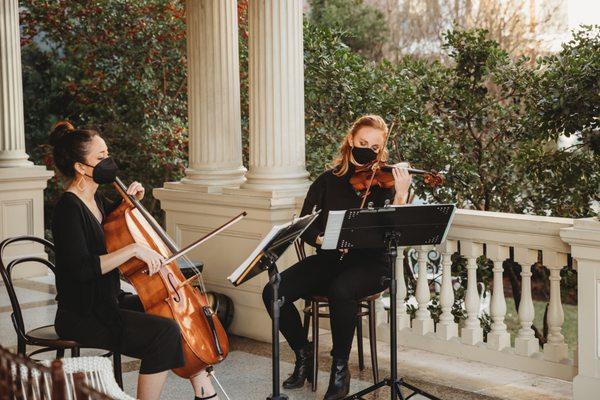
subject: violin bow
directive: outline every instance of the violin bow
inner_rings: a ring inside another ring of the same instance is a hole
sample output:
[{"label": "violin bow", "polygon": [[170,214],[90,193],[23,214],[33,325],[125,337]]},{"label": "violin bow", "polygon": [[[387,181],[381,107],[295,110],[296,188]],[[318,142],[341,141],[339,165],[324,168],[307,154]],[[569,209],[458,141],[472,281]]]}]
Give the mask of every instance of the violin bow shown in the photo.
[{"label": "violin bow", "polygon": [[381,161],[382,156],[383,158],[384,149],[386,149],[389,138],[391,135],[395,125],[395,121],[393,121],[391,125],[387,135],[383,146],[378,154],[377,153],[377,158],[373,165],[372,172],[371,176],[363,197],[360,208],[364,208],[365,203],[367,198],[370,193],[370,190],[373,182],[377,167]]}]

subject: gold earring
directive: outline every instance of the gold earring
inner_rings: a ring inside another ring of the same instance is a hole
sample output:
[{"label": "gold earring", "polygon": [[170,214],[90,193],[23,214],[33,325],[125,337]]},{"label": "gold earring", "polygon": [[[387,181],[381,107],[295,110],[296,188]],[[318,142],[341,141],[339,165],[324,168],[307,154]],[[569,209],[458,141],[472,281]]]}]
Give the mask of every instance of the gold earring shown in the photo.
[{"label": "gold earring", "polygon": [[80,186],[83,181],[84,183],[84,179],[83,175],[80,175],[80,179],[78,181],[76,186],[79,191],[84,192],[85,190],[85,182],[83,187]]}]

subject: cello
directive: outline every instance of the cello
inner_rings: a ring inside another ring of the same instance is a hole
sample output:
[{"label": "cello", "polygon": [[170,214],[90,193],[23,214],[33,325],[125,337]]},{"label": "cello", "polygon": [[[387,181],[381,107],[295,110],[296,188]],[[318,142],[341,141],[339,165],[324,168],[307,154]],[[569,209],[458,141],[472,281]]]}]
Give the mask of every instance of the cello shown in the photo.
[{"label": "cello", "polygon": [[[242,213],[181,251],[174,242],[135,197],[126,193],[127,188],[117,176],[114,186],[123,199],[122,203],[105,218],[104,229],[107,251],[112,252],[133,243],[140,243],[146,245],[165,257],[163,265],[157,273],[150,275],[146,264],[137,258],[131,258],[119,267],[120,272],[135,288],[146,313],[172,319],[177,322],[181,330],[185,366],[172,370],[181,378],[190,378],[225,359],[229,351],[228,337],[215,312],[211,309],[201,274],[191,261],[183,254],[240,220],[247,214]],[[196,274],[191,278],[186,280],[175,261],[179,257],[191,267]],[[200,289],[191,285],[191,281],[197,277],[200,283]]]}]

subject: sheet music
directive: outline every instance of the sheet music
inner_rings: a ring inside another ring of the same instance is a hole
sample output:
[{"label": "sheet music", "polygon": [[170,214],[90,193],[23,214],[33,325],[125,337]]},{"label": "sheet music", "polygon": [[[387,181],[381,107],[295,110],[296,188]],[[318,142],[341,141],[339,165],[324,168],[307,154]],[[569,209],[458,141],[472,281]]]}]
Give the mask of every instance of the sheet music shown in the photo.
[{"label": "sheet music", "polygon": [[342,226],[346,212],[346,210],[339,210],[335,211],[329,211],[323,242],[321,248],[324,250],[336,249],[338,242]]},{"label": "sheet music", "polygon": [[[329,211],[327,223],[321,248],[324,250],[330,250],[337,249],[339,244],[339,248],[347,248],[352,246],[345,242],[340,243],[340,236],[346,237],[342,233],[342,227],[347,216],[352,219],[353,214],[348,215],[348,212],[356,212],[357,210],[354,209],[350,210],[341,210]],[[379,213],[386,209],[394,209],[399,208],[420,210],[431,208],[432,210],[441,206],[452,207],[451,213],[448,219],[448,222],[443,222],[446,225],[444,233],[433,239],[437,242],[444,241],[447,235],[454,217],[456,207],[452,204],[409,204],[397,205],[391,204],[385,207],[375,208],[375,212]],[[440,240],[439,236],[442,236]]]},{"label": "sheet music", "polygon": [[260,243],[231,275],[227,278],[231,283],[235,283],[241,275],[245,272],[246,268],[261,252],[268,242],[272,240],[275,235],[284,227],[287,225],[289,226],[289,223],[285,225],[276,225],[272,227],[271,231],[268,232]]},{"label": "sheet music", "polygon": [[232,283],[237,282],[241,275],[245,273],[249,265],[253,263],[261,254],[266,246],[279,234],[294,223],[310,219],[314,215],[310,214],[281,225],[275,225],[265,236],[258,245],[240,265],[227,279]]}]

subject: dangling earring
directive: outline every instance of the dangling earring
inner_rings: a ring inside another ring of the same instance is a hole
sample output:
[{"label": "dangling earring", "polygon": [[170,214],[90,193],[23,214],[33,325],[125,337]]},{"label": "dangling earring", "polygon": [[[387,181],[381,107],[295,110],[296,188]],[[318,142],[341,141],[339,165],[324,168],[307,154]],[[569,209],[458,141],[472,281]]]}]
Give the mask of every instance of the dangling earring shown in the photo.
[{"label": "dangling earring", "polygon": [[77,183],[77,188],[80,192],[84,192],[85,190],[85,182],[82,188],[81,183],[84,182],[84,178],[83,174],[79,176],[81,177],[80,178]]}]

